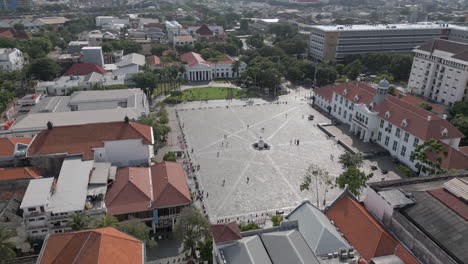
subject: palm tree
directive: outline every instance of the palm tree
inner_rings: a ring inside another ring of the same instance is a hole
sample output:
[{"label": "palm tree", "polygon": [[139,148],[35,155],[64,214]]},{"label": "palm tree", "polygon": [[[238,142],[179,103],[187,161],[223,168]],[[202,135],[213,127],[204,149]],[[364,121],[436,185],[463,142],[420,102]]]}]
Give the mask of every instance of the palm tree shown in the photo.
[{"label": "palm tree", "polygon": [[10,230],[5,227],[0,227],[0,261],[2,261],[16,257],[16,254],[14,250],[15,246],[14,244],[8,241],[8,240],[14,236],[14,232]]},{"label": "palm tree", "polygon": [[68,228],[69,226],[73,231],[77,231],[89,228],[90,220],[89,216],[88,216],[83,212],[76,212],[71,218],[68,224]]},{"label": "palm tree", "polygon": [[236,77],[238,77],[239,72],[240,68],[241,65],[239,60],[236,60],[232,65],[232,72],[235,73],[236,73]]},{"label": "palm tree", "polygon": [[97,227],[113,227],[118,228],[120,225],[118,220],[116,217],[107,215],[105,215],[100,219],[102,220],[97,221],[96,226]]}]

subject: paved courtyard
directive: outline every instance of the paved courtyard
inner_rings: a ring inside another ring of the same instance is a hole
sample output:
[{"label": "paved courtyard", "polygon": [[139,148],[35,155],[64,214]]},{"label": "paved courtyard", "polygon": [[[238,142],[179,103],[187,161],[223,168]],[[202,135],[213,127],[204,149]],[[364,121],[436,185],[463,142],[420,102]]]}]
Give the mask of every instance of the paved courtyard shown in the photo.
[{"label": "paved courtyard", "polygon": [[[209,195],[204,201],[212,221],[223,220],[234,220],[247,221],[264,217],[266,212],[271,213],[279,209],[288,211],[302,201],[308,199],[315,202],[316,198],[315,192],[307,191],[301,192],[299,188],[307,168],[311,164],[315,164],[327,170],[334,179],[343,171],[336,160],[345,150],[332,139],[330,139],[317,127],[317,123],[330,122],[327,118],[312,108],[299,95],[291,94],[281,98],[279,104],[258,99],[247,101],[238,100],[232,101],[221,100],[205,102],[200,101],[181,104],[176,107],[186,136],[189,153],[193,148],[192,160],[195,165],[200,165],[200,170],[197,174],[202,190]],[[252,144],[258,141],[261,136],[271,147],[270,150],[257,151],[253,149]],[[327,191],[326,200],[331,202],[341,191],[336,188]],[[319,183],[320,201],[324,196],[325,188]],[[306,118],[312,113],[316,118],[311,122]],[[290,143],[299,138],[299,146]],[[370,171],[370,163],[366,162],[366,171]],[[379,175],[372,180],[382,180]],[[315,191],[315,182],[311,184]]]}]

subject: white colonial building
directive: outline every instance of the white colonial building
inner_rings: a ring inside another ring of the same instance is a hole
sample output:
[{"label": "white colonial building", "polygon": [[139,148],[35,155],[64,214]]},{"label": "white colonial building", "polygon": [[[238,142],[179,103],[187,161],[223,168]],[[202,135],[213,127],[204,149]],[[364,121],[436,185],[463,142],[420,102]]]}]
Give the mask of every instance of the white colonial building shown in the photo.
[{"label": "white colonial building", "polygon": [[229,56],[225,55],[224,54],[225,60],[221,61],[214,62],[210,62],[203,59],[199,53],[189,52],[181,55],[181,60],[186,63],[185,65],[186,71],[184,74],[184,79],[191,81],[208,81],[219,78],[235,78],[239,76],[246,68],[246,64],[244,62],[240,62],[239,67],[237,72],[233,70],[233,66],[236,61]]},{"label": "white colonial building", "polygon": [[394,96],[386,94],[390,83],[384,80],[375,88],[365,83],[359,82],[350,82],[316,88],[314,104],[345,124],[349,125],[349,130],[365,142],[374,142],[390,152],[390,154],[411,168],[416,170],[415,163],[410,157],[416,146],[430,139],[436,139],[443,143],[451,154],[445,162],[449,168],[453,158],[468,160],[466,151],[459,149],[459,144],[464,135],[447,121],[445,117],[440,117],[415,105],[410,104]]},{"label": "white colonial building", "polygon": [[456,102],[467,100],[468,64],[468,44],[439,39],[434,39],[414,49],[415,55],[410,76],[408,83],[408,89],[414,93],[418,94],[437,102],[447,105],[451,105]]},{"label": "white colonial building", "polygon": [[5,71],[12,71],[21,70],[23,67],[25,61],[23,55],[21,51],[15,48],[1,48],[0,51],[0,70]]}]

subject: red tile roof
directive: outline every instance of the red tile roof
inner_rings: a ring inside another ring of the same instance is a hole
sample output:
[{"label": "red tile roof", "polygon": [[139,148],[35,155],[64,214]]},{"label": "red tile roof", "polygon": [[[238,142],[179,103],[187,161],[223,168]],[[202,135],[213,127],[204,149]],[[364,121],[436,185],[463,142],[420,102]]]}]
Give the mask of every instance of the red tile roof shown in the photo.
[{"label": "red tile roof", "polygon": [[241,232],[236,222],[229,222],[231,223],[223,224],[212,224],[211,227],[215,243],[221,243],[233,241],[241,239],[242,237],[240,233]]},{"label": "red tile roof", "polygon": [[399,96],[399,99],[412,105],[418,106],[416,105],[423,103],[427,103],[431,105],[433,109],[430,111],[439,115],[444,114],[445,110],[441,107],[438,105],[430,103],[427,101],[421,98],[417,97],[413,95],[407,94],[406,95],[402,94],[400,98]]},{"label": "red tile roof", "polygon": [[145,28],[158,28],[163,30],[165,29],[165,25],[160,23],[147,23],[149,24],[145,24],[144,27]]},{"label": "red tile roof", "polygon": [[464,147],[459,147],[459,151],[466,155],[468,155],[468,146],[462,146]]},{"label": "red tile roof", "polygon": [[93,148],[104,147],[104,141],[109,141],[131,139],[141,139],[143,144],[151,145],[153,141],[152,134],[152,128],[148,126],[132,122],[127,123],[121,122],[98,123],[55,127],[41,131],[34,139],[28,149],[28,156],[48,155],[60,153],[77,154],[83,154],[83,160],[90,160],[94,159],[94,155]]},{"label": "red tile roof", "polygon": [[21,179],[26,179],[30,178],[31,179],[35,179],[40,178],[40,170],[36,168],[28,168],[24,167],[22,168],[0,168],[0,181],[4,180]]},{"label": "red tile roof", "polygon": [[231,64],[235,61],[229,56],[224,54],[224,59],[223,61],[213,62],[209,62],[203,59],[201,55],[197,53],[191,52],[187,52],[189,53],[181,54],[180,59],[188,64],[189,67],[194,66],[200,64],[208,65],[221,64]]},{"label": "red tile roof", "polygon": [[209,63],[205,61],[200,54],[192,52],[187,52],[189,53],[182,54],[180,57],[181,60],[185,62],[190,66],[192,66],[200,64],[207,64]]},{"label": "red tile roof", "polygon": [[434,189],[427,192],[431,194],[431,195],[463,218],[467,221],[468,221],[468,204],[463,201],[446,190],[442,188],[439,189]]},{"label": "red tile roof", "polygon": [[106,228],[93,229],[81,231],[49,235],[46,239],[42,248],[40,256],[37,262],[39,264],[73,263],[78,264],[87,264],[91,263],[108,264],[128,264],[143,263],[145,258],[143,254],[144,250],[143,243],[136,239],[111,227],[104,227]]},{"label": "red tile roof", "polygon": [[178,163],[165,161],[152,166],[151,165],[151,170],[153,189],[154,200],[153,205],[154,208],[161,208],[191,204],[191,197],[188,188],[185,174],[182,165]]},{"label": "red tile roof", "polygon": [[104,69],[98,65],[91,63],[75,63],[62,75],[65,76],[80,76],[87,75],[94,72],[98,73],[103,74],[105,73],[105,69]]},{"label": "red tile roof", "polygon": [[403,259],[405,264],[414,264],[419,263],[373,216],[360,204],[346,193],[346,194],[329,207],[326,213],[327,217],[334,222],[344,236],[359,253],[364,258],[368,260],[375,257],[390,255],[394,254]]},{"label": "red tile roof", "polygon": [[22,39],[26,40],[31,38],[30,34],[23,30],[17,30],[13,28],[0,28],[0,37],[4,37],[10,39]]},{"label": "red tile roof", "polygon": [[14,156],[15,147],[17,143],[26,144],[24,145],[29,145],[32,140],[32,138],[17,138],[11,137],[9,138],[0,138],[0,157],[5,157]]},{"label": "red tile roof", "polygon": [[468,169],[468,154],[466,154],[460,150],[455,149],[444,143],[440,141],[439,142],[444,148],[447,153],[447,157],[442,154],[437,155],[434,153],[427,153],[428,159],[429,159],[435,162],[438,157],[442,158],[441,168],[446,170],[453,169],[461,170],[462,169]]},{"label": "red tile roof", "polygon": [[203,36],[210,36],[215,34],[209,29],[209,27],[205,24],[204,23],[201,27],[194,32],[196,33]]},{"label": "red tile roof", "polygon": [[[431,112],[414,105],[408,103],[398,98],[388,94],[386,98],[380,105],[375,105],[373,110],[379,113],[379,117],[389,122],[403,130],[408,132],[423,140],[436,139],[463,138],[463,134],[446,120]],[[353,81],[349,82],[326,86],[315,89],[315,93],[331,101],[334,92],[346,98],[356,104],[365,104],[368,106],[371,104],[376,93],[376,89],[366,83]],[[405,127],[402,126],[402,120],[406,120],[408,125]],[[390,117],[386,119],[385,115],[388,110]],[[445,137],[442,132],[447,129],[447,134]],[[430,115],[430,120],[427,119]],[[345,95],[345,89],[347,93]]]},{"label": "red tile roof", "polygon": [[155,55],[149,57],[149,64],[153,66],[160,65],[161,63],[161,61],[159,57],[157,56],[153,56]]},{"label": "red tile roof", "polygon": [[105,199],[108,215],[116,215],[136,212],[147,211],[151,208],[151,201],[153,200],[149,168],[141,167],[129,167],[127,168],[119,168],[117,172],[116,179],[109,187]]},{"label": "red tile roof", "polygon": [[108,209],[107,213],[111,215],[116,215],[129,213],[146,211],[154,209],[186,205],[191,203],[191,197],[188,188],[185,175],[181,164],[174,162],[164,162],[154,165],[149,168],[139,167],[119,168],[116,180],[110,187],[106,195],[106,204]]}]

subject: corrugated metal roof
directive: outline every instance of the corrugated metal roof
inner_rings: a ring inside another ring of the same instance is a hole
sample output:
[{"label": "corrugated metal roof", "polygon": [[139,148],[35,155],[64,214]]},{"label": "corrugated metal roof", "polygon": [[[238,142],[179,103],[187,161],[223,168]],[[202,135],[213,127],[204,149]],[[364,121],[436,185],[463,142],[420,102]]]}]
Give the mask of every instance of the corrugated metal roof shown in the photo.
[{"label": "corrugated metal roof", "polygon": [[461,179],[457,178],[455,178],[443,184],[444,188],[451,193],[456,196],[463,199],[463,200],[468,201],[468,183],[465,181]]}]

